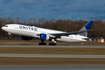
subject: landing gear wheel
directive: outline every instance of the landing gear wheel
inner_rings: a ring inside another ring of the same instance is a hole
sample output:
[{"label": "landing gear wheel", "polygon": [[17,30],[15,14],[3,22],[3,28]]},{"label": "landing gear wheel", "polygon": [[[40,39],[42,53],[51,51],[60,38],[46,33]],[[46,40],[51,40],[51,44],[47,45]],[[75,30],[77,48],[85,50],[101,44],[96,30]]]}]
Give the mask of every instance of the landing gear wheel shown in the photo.
[{"label": "landing gear wheel", "polygon": [[39,45],[46,45],[46,43],[39,43]]},{"label": "landing gear wheel", "polygon": [[56,43],[49,43],[49,45],[56,45]]}]

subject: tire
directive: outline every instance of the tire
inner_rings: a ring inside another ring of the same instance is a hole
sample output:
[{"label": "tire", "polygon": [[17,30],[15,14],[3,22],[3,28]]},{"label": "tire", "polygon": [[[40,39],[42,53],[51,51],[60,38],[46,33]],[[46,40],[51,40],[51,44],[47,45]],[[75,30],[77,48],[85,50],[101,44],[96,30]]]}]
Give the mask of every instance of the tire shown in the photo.
[{"label": "tire", "polygon": [[56,45],[56,43],[49,43],[49,45]]},{"label": "tire", "polygon": [[46,45],[46,43],[39,43],[39,45]]}]

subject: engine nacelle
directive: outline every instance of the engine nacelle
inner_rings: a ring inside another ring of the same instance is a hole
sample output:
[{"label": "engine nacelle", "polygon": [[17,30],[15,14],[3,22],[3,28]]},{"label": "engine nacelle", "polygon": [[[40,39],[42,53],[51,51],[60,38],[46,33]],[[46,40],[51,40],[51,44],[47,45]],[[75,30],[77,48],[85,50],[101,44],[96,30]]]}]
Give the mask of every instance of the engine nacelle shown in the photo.
[{"label": "engine nacelle", "polygon": [[49,35],[45,34],[40,34],[40,39],[43,40],[49,40],[50,36],[49,38]]},{"label": "engine nacelle", "polygon": [[32,40],[33,38],[33,37],[21,36],[21,39],[24,40]]}]

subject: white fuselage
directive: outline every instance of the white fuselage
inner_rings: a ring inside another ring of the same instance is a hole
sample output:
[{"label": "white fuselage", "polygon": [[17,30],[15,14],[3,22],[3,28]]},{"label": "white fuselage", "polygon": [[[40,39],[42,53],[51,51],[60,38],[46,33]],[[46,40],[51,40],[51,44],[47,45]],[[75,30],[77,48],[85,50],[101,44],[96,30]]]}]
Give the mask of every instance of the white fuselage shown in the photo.
[{"label": "white fuselage", "polygon": [[[34,37],[39,38],[39,34],[43,34],[42,33],[46,34],[50,36],[52,34],[62,33],[66,33],[66,32],[54,30],[42,28],[37,27],[33,26],[29,26],[17,24],[9,24],[4,26],[3,25],[2,29],[7,32],[9,33],[13,33],[14,34],[23,36]],[[78,35],[69,35],[67,36],[60,36],[60,38],[56,38],[57,41],[68,42],[76,42],[87,41],[83,39],[85,38],[89,38],[84,36]]]}]

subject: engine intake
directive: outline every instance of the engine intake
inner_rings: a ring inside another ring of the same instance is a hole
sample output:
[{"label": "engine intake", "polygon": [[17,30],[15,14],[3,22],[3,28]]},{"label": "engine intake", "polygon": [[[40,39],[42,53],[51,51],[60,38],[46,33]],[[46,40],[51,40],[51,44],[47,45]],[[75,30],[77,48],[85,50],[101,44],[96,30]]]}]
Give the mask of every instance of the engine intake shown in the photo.
[{"label": "engine intake", "polygon": [[43,40],[49,40],[49,35],[45,34],[40,34],[40,39]]}]

